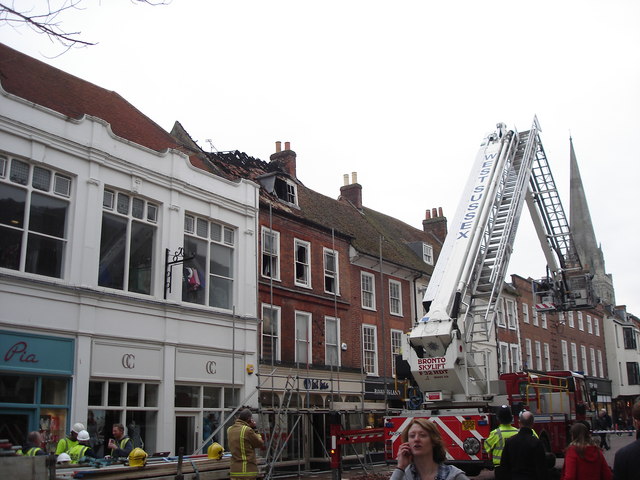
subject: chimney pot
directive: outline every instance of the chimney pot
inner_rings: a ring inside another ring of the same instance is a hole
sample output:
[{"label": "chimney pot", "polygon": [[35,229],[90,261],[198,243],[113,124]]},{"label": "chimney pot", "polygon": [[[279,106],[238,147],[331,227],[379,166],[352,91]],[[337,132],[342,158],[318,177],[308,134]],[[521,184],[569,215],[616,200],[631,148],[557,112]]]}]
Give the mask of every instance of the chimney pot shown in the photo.
[{"label": "chimney pot", "polygon": [[277,141],[275,142],[276,146],[276,153],[282,152],[281,151],[281,141]]},{"label": "chimney pot", "polygon": [[357,178],[357,172],[352,172],[352,183],[354,184],[358,183]]},{"label": "chimney pot", "polygon": [[344,174],[343,177],[343,182],[344,186],[347,186],[349,183],[349,176],[348,174]]},{"label": "chimney pot", "polygon": [[431,218],[431,213],[429,209],[426,210],[425,219],[428,220]]},{"label": "chimney pot", "polygon": [[443,212],[442,207],[439,207],[438,210],[438,215],[439,217],[443,217]]},{"label": "chimney pot", "polygon": [[285,143],[285,150],[289,150],[291,149],[290,147],[290,143],[291,142],[287,141]]},{"label": "chimney pot", "polygon": [[432,217],[434,218],[438,217],[437,212],[437,208],[432,208]]}]

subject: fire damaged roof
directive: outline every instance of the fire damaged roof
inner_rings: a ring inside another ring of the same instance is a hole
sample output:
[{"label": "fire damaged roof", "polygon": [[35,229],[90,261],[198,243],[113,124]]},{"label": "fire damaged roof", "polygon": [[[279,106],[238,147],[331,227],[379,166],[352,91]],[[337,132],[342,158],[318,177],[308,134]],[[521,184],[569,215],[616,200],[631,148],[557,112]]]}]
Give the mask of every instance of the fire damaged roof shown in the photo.
[{"label": "fire damaged roof", "polygon": [[424,242],[434,247],[434,253],[439,251],[440,245],[433,236],[392,217],[365,207],[361,211],[348,202],[334,199],[307,188],[298,178],[293,178],[275,161],[267,162],[238,151],[207,153],[209,159],[217,170],[221,171],[225,176],[250,179],[259,182],[261,178],[273,174],[287,178],[296,183],[298,202],[297,206],[281,201],[261,187],[261,205],[266,206],[271,204],[275,213],[290,217],[308,225],[328,231],[334,230],[334,234],[350,239],[351,244],[359,253],[376,258],[380,256],[380,236],[383,236],[382,255],[386,261],[417,271],[430,274],[433,270],[433,266],[426,264],[420,255],[416,254],[408,245],[413,242]]}]

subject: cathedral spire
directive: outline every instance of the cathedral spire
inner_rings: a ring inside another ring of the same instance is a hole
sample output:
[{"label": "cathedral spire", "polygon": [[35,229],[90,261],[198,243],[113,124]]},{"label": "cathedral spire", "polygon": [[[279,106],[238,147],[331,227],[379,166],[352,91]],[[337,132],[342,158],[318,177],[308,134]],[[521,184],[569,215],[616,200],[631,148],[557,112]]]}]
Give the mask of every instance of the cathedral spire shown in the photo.
[{"label": "cathedral spire", "polygon": [[598,245],[584,189],[573,144],[572,138],[570,136],[570,224],[575,246],[584,268],[594,275],[593,286],[596,294],[604,304],[615,305],[615,296],[613,286],[612,276],[606,273],[604,257],[601,247]]}]

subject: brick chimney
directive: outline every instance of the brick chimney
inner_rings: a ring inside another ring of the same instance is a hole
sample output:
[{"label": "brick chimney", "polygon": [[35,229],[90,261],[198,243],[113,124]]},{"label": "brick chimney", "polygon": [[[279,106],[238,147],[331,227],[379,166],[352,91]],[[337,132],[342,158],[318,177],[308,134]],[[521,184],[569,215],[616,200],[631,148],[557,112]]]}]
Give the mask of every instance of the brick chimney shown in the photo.
[{"label": "brick chimney", "polygon": [[422,223],[424,232],[430,233],[440,240],[441,243],[444,243],[447,233],[447,219],[443,216],[442,207],[430,209],[426,210],[425,218]]},{"label": "brick chimney", "polygon": [[344,175],[344,185],[340,189],[340,201],[347,201],[354,205],[357,209],[362,210],[362,186],[357,183],[357,172],[352,172],[352,182],[353,183],[349,184],[349,175],[347,174]]},{"label": "brick chimney", "polygon": [[297,178],[296,173],[296,153],[290,149],[290,142],[284,142],[284,150],[281,150],[281,141],[276,141],[276,152],[270,156],[270,161],[275,163],[279,168],[288,174],[293,178]]}]

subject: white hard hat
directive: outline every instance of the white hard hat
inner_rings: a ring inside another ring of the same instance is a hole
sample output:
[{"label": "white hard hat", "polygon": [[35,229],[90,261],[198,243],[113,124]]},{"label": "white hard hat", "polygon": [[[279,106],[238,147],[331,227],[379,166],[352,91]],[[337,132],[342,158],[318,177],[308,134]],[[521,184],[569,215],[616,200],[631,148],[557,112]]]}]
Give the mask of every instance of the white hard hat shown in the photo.
[{"label": "white hard hat", "polygon": [[63,463],[70,462],[71,460],[70,456],[66,453],[64,452],[57,456],[57,463]]},{"label": "white hard hat", "polygon": [[89,433],[85,430],[81,430],[78,434],[77,438],[79,442],[80,441],[88,441],[90,438]]},{"label": "white hard hat", "polygon": [[76,433],[80,433],[81,431],[85,430],[85,428],[84,424],[80,423],[75,423],[72,427],[71,431],[72,431]]}]

